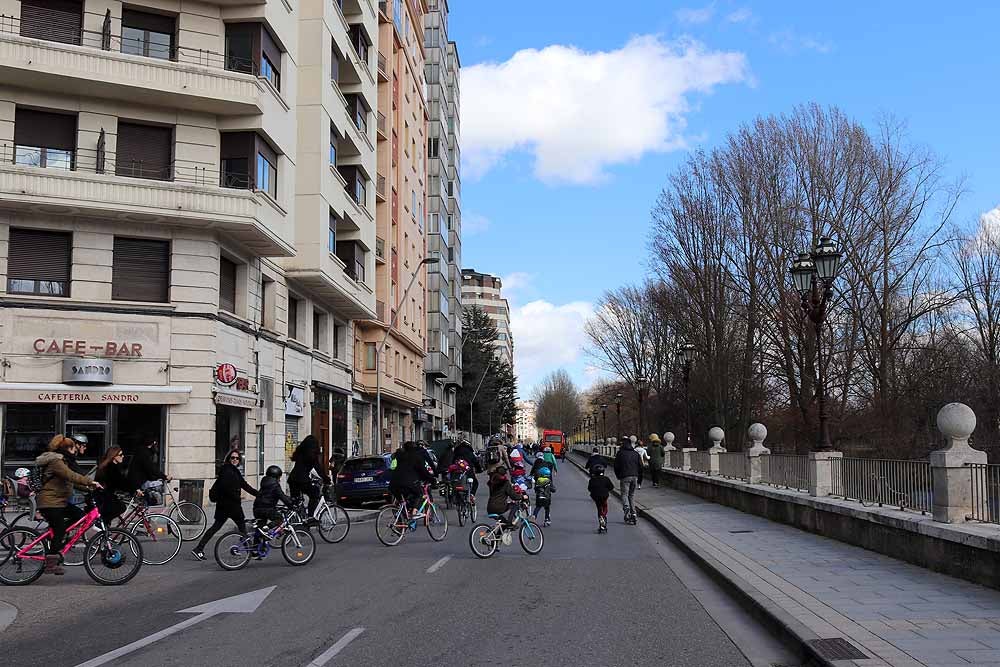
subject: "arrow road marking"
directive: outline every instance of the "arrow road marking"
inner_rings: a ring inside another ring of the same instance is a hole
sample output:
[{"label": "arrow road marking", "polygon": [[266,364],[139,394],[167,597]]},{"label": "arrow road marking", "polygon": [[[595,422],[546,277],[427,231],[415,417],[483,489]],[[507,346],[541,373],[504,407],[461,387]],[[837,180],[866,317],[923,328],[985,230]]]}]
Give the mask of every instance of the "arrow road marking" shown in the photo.
[{"label": "arrow road marking", "polygon": [[432,574],[438,570],[446,564],[452,557],[451,555],[443,557],[437,561],[425,571],[427,572],[425,573]]},{"label": "arrow road marking", "polygon": [[276,587],[272,586],[267,588],[233,596],[178,611],[177,613],[189,613],[197,615],[186,620],[124,646],[80,664],[76,667],[99,667],[138,650],[217,615],[225,613],[253,613],[265,599]]},{"label": "arrow road marking", "polygon": [[364,631],[364,628],[358,627],[351,630],[322,654],[309,663],[306,667],[323,667],[346,647]]}]

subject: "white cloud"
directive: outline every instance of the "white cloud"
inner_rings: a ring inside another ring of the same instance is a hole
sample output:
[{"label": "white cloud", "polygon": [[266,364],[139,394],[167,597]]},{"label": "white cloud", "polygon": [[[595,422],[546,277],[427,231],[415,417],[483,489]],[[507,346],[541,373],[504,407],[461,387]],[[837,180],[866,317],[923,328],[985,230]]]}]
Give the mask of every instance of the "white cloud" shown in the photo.
[{"label": "white cloud", "polygon": [[784,30],[772,33],[769,37],[769,42],[787,53],[796,53],[804,50],[813,51],[824,54],[831,52],[833,49],[833,43],[829,41],[814,37],[800,34],[792,30]]},{"label": "white cloud", "polygon": [[509,297],[512,292],[523,290],[531,285],[534,277],[533,275],[526,272],[514,272],[502,277],[503,292]]},{"label": "white cloud", "polygon": [[991,240],[1000,239],[1000,205],[994,208],[981,214],[979,221],[980,225],[978,231],[978,236]]},{"label": "white cloud", "polygon": [[749,69],[744,53],[713,51],[688,38],[668,43],[655,36],[638,36],[616,51],[586,52],[571,46],[556,45],[519,51],[505,62],[478,64],[462,69],[462,140],[465,174],[474,178],[485,173],[513,151],[527,151],[533,155],[535,176],[548,183],[590,184],[603,180],[606,166],[636,161],[648,152],[664,152],[685,146],[686,115],[692,106],[688,98],[695,93],[710,93],[717,85],[749,81]]},{"label": "white cloud", "polygon": [[710,21],[714,14],[715,10],[715,2],[704,7],[698,8],[683,8],[679,9],[675,12],[675,16],[679,22],[686,24],[702,24]]},{"label": "white cloud", "polygon": [[477,235],[487,232],[491,225],[491,221],[483,215],[473,213],[469,213],[462,217],[462,232],[463,238]]},{"label": "white cloud", "polygon": [[541,380],[544,375],[560,367],[573,365],[581,359],[586,341],[583,324],[593,313],[593,305],[587,302],[573,302],[558,306],[543,300],[537,300],[513,309],[511,315],[511,326],[514,339],[515,362],[514,369],[519,379],[519,385],[524,395]]},{"label": "white cloud", "polygon": [[726,15],[726,21],[732,23],[742,23],[753,22],[754,16],[751,10],[747,7],[743,7],[731,12]]}]

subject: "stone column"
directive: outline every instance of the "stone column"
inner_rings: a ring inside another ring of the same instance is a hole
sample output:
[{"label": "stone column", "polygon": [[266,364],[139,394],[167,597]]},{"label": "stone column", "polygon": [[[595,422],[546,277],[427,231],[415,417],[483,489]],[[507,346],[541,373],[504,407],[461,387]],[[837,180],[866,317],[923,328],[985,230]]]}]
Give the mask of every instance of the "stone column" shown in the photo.
[{"label": "stone column", "polygon": [[675,438],[674,434],[671,432],[665,432],[662,437],[664,448],[664,468],[671,468],[671,453],[677,449],[673,445]]},{"label": "stone column", "polygon": [[697,451],[697,448],[682,448],[681,451],[683,456],[682,461],[681,469],[687,471],[691,471],[691,453]]},{"label": "stone column", "polygon": [[[941,408],[937,416],[937,427],[948,440],[946,448],[932,452],[929,457],[932,477],[933,501],[933,520],[941,522],[952,523],[963,522],[972,511],[973,498],[986,498],[985,475],[973,477],[972,471],[966,464],[987,464],[987,453],[969,447],[968,439],[976,427],[976,416],[972,409],[961,403],[950,403]],[[972,486],[974,478],[979,488],[973,490]]]},{"label": "stone column", "polygon": [[830,495],[833,483],[833,460],[844,458],[842,452],[828,451],[824,452],[809,452],[808,457],[808,487],[810,495],[816,497],[825,497]]},{"label": "stone column", "polygon": [[748,435],[751,441],[751,448],[747,451],[748,463],[748,483],[753,484],[760,484],[762,471],[760,455],[770,454],[770,450],[762,445],[767,435],[767,429],[762,423],[753,423],[748,430]]},{"label": "stone column", "polygon": [[720,475],[720,467],[719,454],[728,451],[721,444],[725,437],[724,429],[718,427],[714,427],[709,430],[708,438],[713,443],[708,451],[709,455],[709,475]]}]

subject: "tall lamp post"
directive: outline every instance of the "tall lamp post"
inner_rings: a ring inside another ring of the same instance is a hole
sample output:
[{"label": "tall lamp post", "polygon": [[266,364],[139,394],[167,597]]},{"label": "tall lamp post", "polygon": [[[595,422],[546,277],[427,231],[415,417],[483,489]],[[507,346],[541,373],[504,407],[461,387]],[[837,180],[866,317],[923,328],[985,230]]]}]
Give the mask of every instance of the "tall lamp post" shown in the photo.
[{"label": "tall lamp post", "polygon": [[828,305],[833,296],[833,286],[843,254],[829,237],[822,237],[811,253],[800,253],[790,269],[794,285],[800,295],[803,312],[814,325],[816,335],[817,365],[817,392],[819,419],[819,429],[817,435],[817,451],[829,451],[833,449],[828,427],[828,417],[826,409],[826,392],[821,337],[823,324],[826,318]]},{"label": "tall lamp post", "polygon": [[644,416],[643,408],[644,386],[647,378],[640,376],[635,379],[638,404],[638,426],[637,437],[642,438],[644,424],[643,416]]},{"label": "tall lamp post", "polygon": [[595,436],[595,440],[600,439],[598,424],[598,409],[594,408],[593,412],[591,414],[592,418],[592,422]]},{"label": "tall lamp post", "polygon": [[[380,445],[380,452],[385,451],[384,434],[381,405],[381,385],[380,360],[390,334],[396,323],[400,309],[396,309],[392,316],[385,334],[376,351],[375,360],[376,388],[376,417],[378,432],[378,441]],[[420,268],[426,265],[439,263],[440,258],[435,255],[424,257],[415,269],[413,274],[402,296],[400,303],[404,303],[420,272]],[[471,421],[470,423],[470,436],[471,434]]]},{"label": "tall lamp post", "polygon": [[691,370],[695,355],[695,345],[688,343],[684,343],[678,346],[677,354],[681,359],[683,363],[685,394],[685,426],[687,447],[691,448],[691,439],[690,434],[691,430],[690,401],[690,380]]},{"label": "tall lamp post", "polygon": [[607,433],[606,414],[607,404],[601,404],[600,408],[602,413],[602,423],[603,437],[606,443],[608,438]]},{"label": "tall lamp post", "polygon": [[622,435],[621,428],[622,430],[621,421],[621,405],[623,394],[620,392],[616,394],[615,398],[617,417],[617,435],[620,439]]}]

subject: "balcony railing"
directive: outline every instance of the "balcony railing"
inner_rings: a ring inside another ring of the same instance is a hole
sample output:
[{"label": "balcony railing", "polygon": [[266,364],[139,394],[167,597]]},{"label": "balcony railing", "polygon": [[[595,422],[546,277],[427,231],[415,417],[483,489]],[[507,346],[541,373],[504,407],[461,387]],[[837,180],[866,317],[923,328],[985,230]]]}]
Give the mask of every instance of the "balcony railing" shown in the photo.
[{"label": "balcony railing", "polygon": [[387,58],[382,52],[378,52],[377,61],[378,72],[380,76],[384,81],[388,81],[387,70]]},{"label": "balcony railing", "polygon": [[744,480],[748,479],[749,474],[748,467],[748,459],[745,452],[725,452],[719,454],[719,474],[725,477]]},{"label": "balcony railing", "polygon": [[771,454],[760,457],[761,465],[761,482],[773,486],[801,490],[808,490],[808,457],[803,455],[791,455]]},{"label": "balcony railing", "polygon": [[23,25],[19,17],[0,15],[0,33],[12,34],[49,41],[145,57],[152,61],[159,60],[226,70],[255,75],[259,75],[259,64],[251,59],[239,58],[208,50],[172,45],[159,45],[140,39],[126,38],[111,33],[111,20],[108,12],[101,31],[83,30],[67,31],[64,25],[54,22],[50,24],[35,21]]},{"label": "balcony railing", "polygon": [[382,138],[386,138],[387,129],[386,116],[381,112],[377,112],[377,130],[379,134]]},{"label": "balcony railing", "polygon": [[375,255],[377,261],[385,262],[385,239],[376,237]]},{"label": "balcony railing", "polygon": [[385,201],[386,197],[386,179],[384,175],[378,174],[376,180],[376,194],[380,200]]},{"label": "balcony railing", "polygon": [[891,506],[927,513],[932,511],[932,482],[929,461],[852,458],[844,458],[832,459],[832,482],[831,495],[859,501],[865,505]]}]

